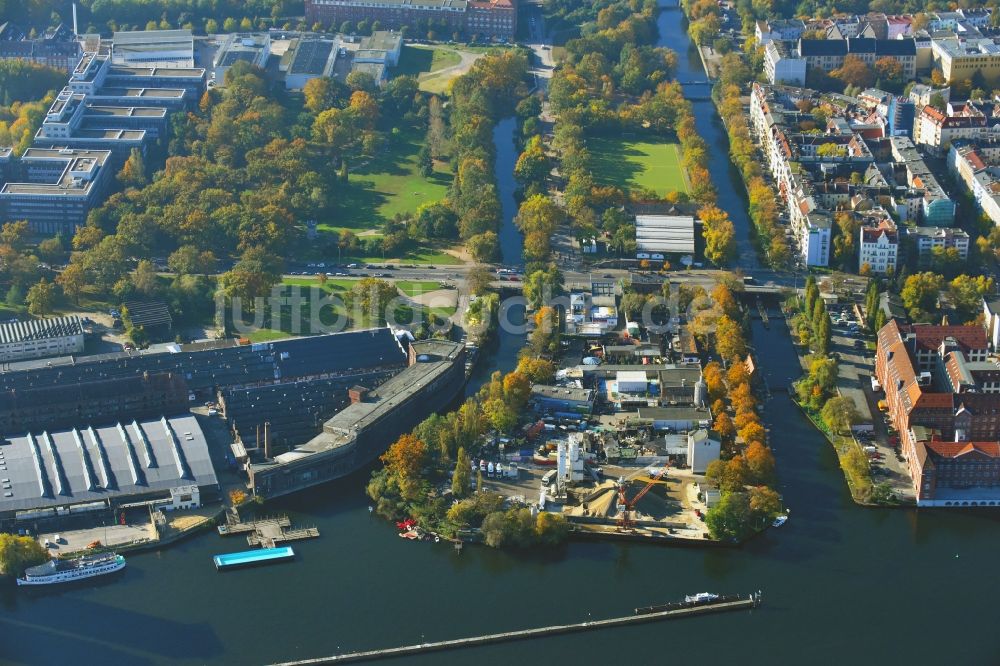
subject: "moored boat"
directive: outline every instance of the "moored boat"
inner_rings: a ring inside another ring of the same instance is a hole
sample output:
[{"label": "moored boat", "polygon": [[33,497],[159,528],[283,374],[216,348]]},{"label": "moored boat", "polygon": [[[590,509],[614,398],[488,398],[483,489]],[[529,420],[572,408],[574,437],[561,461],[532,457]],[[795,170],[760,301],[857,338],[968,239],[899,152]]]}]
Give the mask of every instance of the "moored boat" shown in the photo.
[{"label": "moored boat", "polygon": [[703,592],[692,595],[685,595],[685,603],[703,603],[718,600],[719,598],[718,594],[706,592]]},{"label": "moored boat", "polygon": [[32,585],[47,585],[75,581],[116,572],[125,567],[125,557],[114,553],[102,553],[67,559],[54,559],[40,565],[26,569],[24,577],[16,579],[17,585],[21,586]]}]

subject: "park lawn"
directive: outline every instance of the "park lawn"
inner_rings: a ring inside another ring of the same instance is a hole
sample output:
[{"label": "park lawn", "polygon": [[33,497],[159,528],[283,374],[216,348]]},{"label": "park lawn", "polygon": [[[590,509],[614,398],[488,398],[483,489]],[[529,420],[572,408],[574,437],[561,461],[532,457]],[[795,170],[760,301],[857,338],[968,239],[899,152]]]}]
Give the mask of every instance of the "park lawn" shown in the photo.
[{"label": "park lawn", "polygon": [[[315,277],[305,276],[307,277],[286,277],[282,279],[282,285],[293,286],[310,287],[315,288],[319,287],[319,280]],[[346,279],[327,279],[323,287],[326,292],[342,291],[347,291],[351,289],[356,280]]]},{"label": "park lawn", "polygon": [[381,230],[383,223],[398,214],[412,214],[423,203],[438,201],[446,196],[452,177],[448,162],[436,161],[431,177],[425,178],[419,173],[418,153],[424,140],[423,134],[411,128],[389,138],[389,145],[378,156],[350,164],[349,186],[338,192],[336,208],[331,219],[320,221],[319,228],[349,229],[355,233],[367,230]]},{"label": "park lawn", "polygon": [[442,287],[441,283],[436,281],[420,281],[400,280],[394,282],[395,286],[404,294],[410,297],[423,294],[441,289]]},{"label": "park lawn", "polygon": [[671,192],[689,192],[681,163],[680,145],[667,141],[648,141],[603,137],[589,137],[586,142],[593,161],[593,171],[599,184],[616,186],[625,190],[643,188],[653,191],[661,197]]},{"label": "park lawn", "polygon": [[393,75],[406,75],[418,77],[422,74],[430,73],[458,65],[461,61],[461,57],[455,50],[441,47],[404,44],[400,56],[399,63]]}]

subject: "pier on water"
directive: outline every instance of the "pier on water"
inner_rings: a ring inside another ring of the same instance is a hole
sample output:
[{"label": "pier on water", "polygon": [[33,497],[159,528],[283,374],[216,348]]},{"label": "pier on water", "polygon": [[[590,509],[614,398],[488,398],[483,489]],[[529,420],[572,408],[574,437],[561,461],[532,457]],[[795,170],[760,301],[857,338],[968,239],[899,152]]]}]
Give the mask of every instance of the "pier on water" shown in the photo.
[{"label": "pier on water", "polygon": [[282,516],[242,521],[235,509],[227,515],[227,524],[217,526],[218,531],[221,536],[246,535],[247,542],[251,546],[266,548],[273,548],[282,543],[319,537],[319,532],[316,527],[292,528],[289,516]]},{"label": "pier on water", "polygon": [[636,615],[569,624],[557,625],[434,642],[424,643],[398,647],[349,653],[324,657],[277,663],[271,666],[303,666],[325,664],[352,663],[469,647],[476,647],[496,643],[529,639],[564,634],[596,630],[738,610],[749,610],[757,607],[761,601],[760,592],[740,597],[725,597],[713,602],[686,605],[680,604],[668,605],[678,607],[650,612],[650,608],[636,609]]}]

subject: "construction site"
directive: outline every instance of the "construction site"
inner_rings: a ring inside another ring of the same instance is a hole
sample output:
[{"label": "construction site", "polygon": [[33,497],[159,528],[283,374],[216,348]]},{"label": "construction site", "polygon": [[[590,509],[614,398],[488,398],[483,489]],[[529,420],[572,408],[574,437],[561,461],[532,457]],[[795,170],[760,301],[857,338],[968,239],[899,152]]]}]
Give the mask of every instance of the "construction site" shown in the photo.
[{"label": "construction site", "polygon": [[597,464],[596,456],[582,448],[584,438],[577,434],[563,439],[556,439],[557,461],[555,466],[533,461],[519,464],[517,478],[498,475],[484,479],[488,489],[505,494],[513,501],[536,501],[540,510],[561,513],[572,524],[575,535],[609,538],[684,540],[704,541],[709,538],[704,516],[716,490],[705,483],[704,477],[680,466],[672,466],[666,461],[650,463],[624,461]]}]

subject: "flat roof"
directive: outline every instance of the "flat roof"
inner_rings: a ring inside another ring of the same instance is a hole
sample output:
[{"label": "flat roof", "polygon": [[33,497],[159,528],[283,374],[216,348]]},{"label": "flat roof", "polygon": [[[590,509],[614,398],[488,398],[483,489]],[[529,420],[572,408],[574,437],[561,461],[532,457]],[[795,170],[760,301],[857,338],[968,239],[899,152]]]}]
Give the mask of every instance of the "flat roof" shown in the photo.
[{"label": "flat roof", "polygon": [[84,116],[104,116],[127,117],[138,117],[161,118],[166,117],[167,113],[167,109],[160,107],[131,107],[107,105],[88,105],[84,112]]},{"label": "flat roof", "polygon": [[309,39],[301,39],[295,48],[288,70],[288,74],[305,74],[322,75],[326,70],[327,64],[331,57],[336,57],[336,50],[338,42],[331,40]]},{"label": "flat roof", "polygon": [[329,451],[350,444],[357,434],[411,398],[427,384],[450,368],[455,358],[465,348],[457,343],[435,340],[412,342],[417,355],[427,354],[439,360],[414,363],[389,379],[376,389],[368,393],[364,401],[351,404],[327,421],[322,432],[310,441],[276,457],[277,463],[288,463],[318,453]]},{"label": "flat roof", "polygon": [[594,393],[592,389],[534,384],[531,388],[532,394],[555,400],[565,400],[579,402],[588,402],[593,399]]},{"label": "flat roof", "polygon": [[139,97],[162,98],[166,99],[173,98],[183,99],[187,92],[183,89],[145,88],[104,87],[95,95],[89,95],[88,97],[98,99],[106,97]]},{"label": "flat roof", "polygon": [[640,407],[637,411],[638,418],[646,420],[711,420],[711,412],[707,409],[685,406],[664,406],[662,407]]},{"label": "flat roof", "polygon": [[76,428],[45,433],[36,432],[7,437],[0,445],[0,513],[29,510],[107,500],[115,497],[159,493],[184,485],[215,486],[217,481],[204,435],[195,416],[188,414],[168,418],[128,422],[92,429],[84,423]]},{"label": "flat roof", "polygon": [[181,39],[193,39],[192,31],[189,29],[173,29],[171,30],[152,30],[130,31],[115,31],[112,38],[115,43],[150,42],[154,42],[171,41]]},{"label": "flat roof", "polygon": [[199,79],[204,77],[206,69],[200,68],[181,68],[159,67],[131,67],[119,65],[114,65],[109,69],[107,77],[152,77],[157,76],[162,77]]}]

